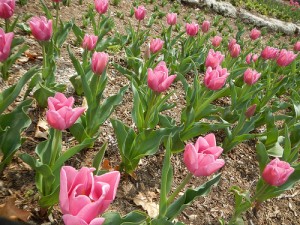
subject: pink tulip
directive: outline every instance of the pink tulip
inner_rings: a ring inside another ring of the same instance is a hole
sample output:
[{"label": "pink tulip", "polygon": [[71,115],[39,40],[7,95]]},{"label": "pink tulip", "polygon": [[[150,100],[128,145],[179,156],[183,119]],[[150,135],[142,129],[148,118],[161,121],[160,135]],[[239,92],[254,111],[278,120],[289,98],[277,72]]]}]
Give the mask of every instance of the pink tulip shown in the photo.
[{"label": "pink tulip", "polygon": [[81,107],[73,109],[72,107],[74,102],[74,98],[70,97],[71,98],[66,98],[62,93],[58,93],[53,97],[49,97],[48,100],[48,110],[46,113],[47,122],[48,122],[50,126],[56,129],[60,130],[64,130],[72,126],[80,116],[85,110],[85,108]]},{"label": "pink tulip", "polygon": [[148,86],[154,91],[160,93],[166,91],[170,86],[175,79],[176,77],[176,75],[168,75],[168,70],[164,61],[160,61],[154,70],[150,69],[148,69]]},{"label": "pink tulip", "polygon": [[249,35],[252,40],[255,40],[259,38],[261,34],[261,31],[255,28],[251,30],[250,35]]},{"label": "pink tulip", "polygon": [[186,24],[186,33],[190,36],[196,36],[198,32],[199,28],[199,25],[197,23],[193,22],[191,24],[187,23]]},{"label": "pink tulip", "polygon": [[108,0],[95,0],[94,2],[96,11],[100,14],[103,14],[107,12],[109,3]]},{"label": "pink tulip", "polygon": [[252,105],[246,110],[245,115],[249,120],[254,114],[256,110],[257,105],[255,104]]},{"label": "pink tulip", "polygon": [[153,38],[150,42],[150,52],[153,54],[161,50],[163,46],[164,43],[165,42],[158,38],[154,39]]},{"label": "pink tulip", "polygon": [[279,54],[276,62],[277,62],[278,65],[284,67],[289,65],[290,64],[296,59],[297,55],[298,54],[294,54],[292,51],[288,51],[284,49],[282,49]]},{"label": "pink tulip", "polygon": [[228,45],[228,50],[231,51],[232,47],[237,43],[236,40],[237,39],[231,39],[231,40]]},{"label": "pink tulip", "polygon": [[256,71],[257,70],[251,70],[249,67],[244,73],[244,82],[249,85],[252,85],[257,82],[261,75],[261,74]]},{"label": "pink tulip", "polygon": [[40,17],[34,17],[30,19],[29,23],[32,34],[38,41],[49,41],[52,35],[52,20],[47,20],[46,17],[42,16]]},{"label": "pink tulip", "polygon": [[116,171],[111,172],[98,176],[93,175],[94,168],[83,167],[78,171],[72,167],[68,166],[63,166],[60,172],[60,190],[59,197],[60,207],[63,214],[63,218],[65,225],[100,225],[104,222],[104,218],[95,218],[104,212],[115,198],[117,189],[120,179],[120,173]]},{"label": "pink tulip", "polygon": [[138,6],[138,8],[134,8],[135,18],[140,21],[144,19],[146,15],[146,10],[144,6]]},{"label": "pink tulip", "polygon": [[177,14],[175,13],[168,13],[167,16],[167,24],[171,26],[176,24],[177,22]]},{"label": "pink tulip", "polygon": [[83,48],[88,50],[91,51],[95,49],[98,39],[98,36],[85,34],[82,45]]},{"label": "pink tulip", "polygon": [[261,57],[266,60],[271,59],[275,59],[277,58],[279,53],[279,49],[268,46],[261,52]]},{"label": "pink tulip", "polygon": [[300,51],[300,41],[299,41],[295,43],[294,48],[295,51]]},{"label": "pink tulip", "polygon": [[0,18],[7,19],[11,17],[13,15],[15,7],[15,0],[1,0],[0,3]]},{"label": "pink tulip", "polygon": [[184,155],[184,162],[190,172],[197,177],[202,176],[208,176],[214,173],[222,167],[224,166],[225,162],[223,159],[217,159],[221,154],[223,150],[222,148],[216,145],[215,135],[211,133],[203,137],[199,137],[195,145],[191,144],[187,144],[185,148]]},{"label": "pink tulip", "polygon": [[204,21],[202,24],[201,29],[203,33],[207,33],[209,30],[210,26],[210,22],[208,21]]},{"label": "pink tulip", "polygon": [[232,58],[234,58],[238,57],[241,51],[240,45],[239,44],[235,44],[231,47],[230,52],[230,54]]},{"label": "pink tulip", "polygon": [[294,168],[291,167],[289,163],[282,161],[281,161],[277,158],[275,158],[266,166],[262,174],[262,178],[270,185],[275,186],[280,186],[284,184],[288,179],[290,175],[294,172]]},{"label": "pink tulip", "polygon": [[212,41],[212,45],[215,47],[217,47],[221,44],[222,38],[223,37],[218,36],[214,36],[216,37],[213,37]]},{"label": "pink tulip", "polygon": [[7,33],[5,33],[0,27],[0,62],[2,62],[6,60],[9,56],[11,50],[11,46],[14,35],[15,34],[11,32]]},{"label": "pink tulip", "polygon": [[222,68],[219,66],[218,65],[216,69],[211,68],[213,67],[208,67],[204,78],[204,82],[205,86],[211,90],[217,90],[221,89],[224,85],[228,76],[229,76],[229,73],[228,73],[226,68]]},{"label": "pink tulip", "polygon": [[222,52],[216,51],[216,52],[212,49],[210,49],[207,57],[205,62],[205,66],[208,67],[212,67],[213,69],[220,65],[221,65],[222,61],[223,61],[225,56],[220,53]]},{"label": "pink tulip", "polygon": [[91,66],[92,70],[96,75],[100,75],[105,71],[108,61],[109,55],[107,53],[101,52],[94,52],[92,58],[92,62]]},{"label": "pink tulip", "polygon": [[251,62],[256,62],[258,58],[258,55],[256,54],[249,53],[246,57],[246,62],[247,64],[251,64]]}]

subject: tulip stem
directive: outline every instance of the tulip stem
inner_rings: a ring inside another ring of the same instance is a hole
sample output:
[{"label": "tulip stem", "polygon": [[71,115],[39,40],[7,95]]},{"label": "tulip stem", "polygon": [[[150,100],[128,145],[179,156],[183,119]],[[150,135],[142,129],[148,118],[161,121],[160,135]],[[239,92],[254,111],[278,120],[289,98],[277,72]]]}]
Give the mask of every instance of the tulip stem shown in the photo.
[{"label": "tulip stem", "polygon": [[182,182],[175,190],[172,195],[168,198],[167,203],[167,205],[170,205],[174,200],[179,193],[185,186],[190,180],[192,178],[193,174],[191,173],[189,173]]},{"label": "tulip stem", "polygon": [[269,187],[270,187],[270,185],[266,183],[263,184],[263,185],[255,194],[251,199],[251,202],[254,202],[255,200],[260,198],[263,193],[264,195],[265,190]]},{"label": "tulip stem", "polygon": [[151,96],[149,104],[147,108],[147,110],[144,122],[144,127],[142,128],[147,129],[149,125],[149,121],[148,121],[150,116],[152,113],[153,109],[153,105],[155,104],[157,97],[160,94],[158,93],[157,93],[153,91],[153,93],[151,90]]},{"label": "tulip stem", "polygon": [[138,26],[136,36],[136,40],[138,40],[138,36],[140,28],[140,23],[141,23],[139,19]]},{"label": "tulip stem", "polygon": [[9,31],[9,21],[10,23],[9,19],[5,19],[5,32],[8,33]]},{"label": "tulip stem", "polygon": [[47,60],[46,56],[47,58],[46,49],[46,45],[45,47],[46,43],[44,42],[40,42],[41,47],[42,46],[43,62],[42,74],[43,80],[46,80],[47,76],[46,70],[47,66]]},{"label": "tulip stem", "polygon": [[[102,20],[101,15],[100,13],[98,19],[98,25],[96,29],[98,31],[94,33],[98,36],[100,33],[101,28],[100,30],[101,22],[101,18]],[[99,34],[98,32],[99,30]]]},{"label": "tulip stem", "polygon": [[55,163],[60,154],[61,150],[62,135],[62,131],[60,130],[54,129],[52,128],[54,131],[52,142],[51,153],[50,167],[54,166]]}]

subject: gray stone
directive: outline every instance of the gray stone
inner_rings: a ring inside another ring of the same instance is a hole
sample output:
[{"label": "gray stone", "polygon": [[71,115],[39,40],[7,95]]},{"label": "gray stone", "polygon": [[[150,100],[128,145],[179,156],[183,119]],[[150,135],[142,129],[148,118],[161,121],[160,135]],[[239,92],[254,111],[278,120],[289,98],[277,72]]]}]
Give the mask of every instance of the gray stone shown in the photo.
[{"label": "gray stone", "polygon": [[237,11],[235,7],[231,4],[227,2],[218,2],[215,0],[204,0],[204,4],[208,7],[221,14],[228,17],[236,18],[237,16]]}]

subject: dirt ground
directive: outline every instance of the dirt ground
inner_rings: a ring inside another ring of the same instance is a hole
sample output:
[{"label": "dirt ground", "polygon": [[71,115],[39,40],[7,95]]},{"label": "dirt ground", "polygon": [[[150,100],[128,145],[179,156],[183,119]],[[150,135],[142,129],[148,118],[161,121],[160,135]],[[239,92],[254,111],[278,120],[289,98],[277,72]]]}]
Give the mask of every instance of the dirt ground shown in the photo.
[{"label": "dirt ground", "polygon": [[[178,219],[186,224],[194,225],[211,224],[219,224],[218,220],[222,218],[228,221],[232,215],[234,202],[233,193],[229,191],[231,186],[238,186],[243,189],[254,191],[259,172],[255,152],[255,140],[240,144],[228,154],[221,157],[227,162],[222,171],[221,181],[207,196],[201,197],[183,212]],[[38,120],[44,116],[45,112],[34,105],[29,111],[33,122],[24,133],[26,140],[0,179],[0,204],[4,203],[12,196],[16,197],[16,204],[19,208],[30,211],[32,215],[29,220],[29,224],[63,224],[59,207],[55,206],[53,212],[50,216],[43,216],[37,203],[38,195],[34,182],[34,172],[16,156],[20,153],[25,152],[34,155],[35,146],[42,140],[34,137]],[[120,212],[123,216],[133,210],[144,210],[138,205],[133,200],[142,195],[149,202],[153,202],[157,206],[159,199],[160,179],[164,153],[162,148],[156,155],[142,159],[136,172],[136,178],[122,176],[116,198],[108,210]],[[244,218],[248,224],[272,224],[293,225],[300,224],[300,184],[277,198],[264,202],[256,217],[252,212],[245,213]],[[69,160],[67,164],[78,168],[85,166],[91,166],[93,157],[105,141],[109,144],[104,158],[109,161],[112,168],[118,165],[121,160],[112,126],[107,120],[101,128],[101,136],[97,141],[94,148],[86,150]],[[80,46],[74,46],[75,37],[71,34],[65,45],[61,56],[57,62],[57,82],[68,84],[67,95],[75,95],[68,79],[75,73],[65,48],[69,43],[76,53],[80,54]],[[15,82],[22,73],[34,65],[41,65],[41,49],[33,37],[27,34],[26,43],[30,46],[29,52],[37,54],[36,58],[27,62],[18,62],[13,68],[14,73],[8,82],[0,84],[0,90]],[[109,5],[109,10],[115,22],[115,29],[110,33],[117,32],[124,33],[124,27],[130,22],[136,26],[135,18],[130,18],[131,1],[122,0],[118,6]],[[82,12],[87,10],[89,4],[93,4],[93,0],[85,1],[82,7],[77,1],[72,1],[70,7],[61,6],[61,17],[62,21],[68,21],[74,17],[76,25],[82,25]],[[132,124],[131,114],[132,104],[132,94],[127,91],[121,104],[117,108],[111,117],[120,119],[128,124]],[[119,88],[129,84],[128,80],[110,66],[108,72],[109,81],[105,91],[105,97],[115,93]],[[193,19],[200,13],[208,20],[212,20],[217,14],[188,6],[180,6],[179,20],[182,24],[187,14]],[[172,159],[174,170],[174,189],[185,177],[187,170],[183,163],[182,154],[176,154]],[[26,15],[43,15],[40,2],[36,0],[28,0],[28,5],[21,7],[17,5],[15,14]],[[183,91],[178,91],[172,96],[172,100],[176,101],[177,105],[170,113],[179,121],[181,110],[185,104]],[[156,24],[151,28],[151,37],[159,36],[162,26],[167,23],[163,22]],[[75,144],[75,140],[65,132],[63,138],[66,148]],[[196,187],[206,181],[206,178],[193,178],[188,187]],[[124,56],[120,54],[110,55],[110,60],[118,63],[122,61]],[[217,143],[221,144],[224,138],[223,132],[216,132]],[[144,4],[147,9],[147,19],[153,10],[154,5]],[[169,2],[161,11],[169,12],[173,3]],[[178,82],[171,87],[177,90],[182,90],[182,85]],[[76,104],[81,104],[83,98],[76,96]],[[230,24],[236,31],[235,21],[230,18]],[[280,37],[283,41],[290,42],[290,37]],[[124,20],[117,17],[118,13],[124,13]],[[17,35],[26,35],[19,29]],[[49,8],[53,10],[51,3],[47,2]],[[87,33],[92,33],[92,29],[87,29]]]}]

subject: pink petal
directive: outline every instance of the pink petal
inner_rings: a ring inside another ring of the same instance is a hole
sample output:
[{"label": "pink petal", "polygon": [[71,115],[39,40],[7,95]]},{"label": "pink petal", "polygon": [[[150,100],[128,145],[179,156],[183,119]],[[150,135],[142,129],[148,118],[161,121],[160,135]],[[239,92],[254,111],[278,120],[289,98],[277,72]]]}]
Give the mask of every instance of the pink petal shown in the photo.
[{"label": "pink petal", "polygon": [[62,215],[64,216],[62,217],[65,225],[88,225],[88,223],[87,223],[83,220],[80,218],[79,217],[68,214],[64,214],[66,215]]},{"label": "pink petal", "polygon": [[103,218],[96,218],[92,220],[89,225],[102,225],[104,223],[105,219]]},{"label": "pink petal", "polygon": [[193,173],[198,167],[197,160],[197,151],[193,145],[191,144],[187,144],[185,148],[183,161],[184,161],[185,164],[189,171]]},{"label": "pink petal", "polygon": [[198,153],[199,153],[210,147],[206,139],[202,137],[199,137],[196,142],[195,144],[195,148]]},{"label": "pink petal", "polygon": [[96,176],[94,177],[94,181],[98,183],[99,182],[103,182],[109,184],[110,186],[109,192],[107,194],[106,199],[114,200],[117,190],[118,184],[119,186],[120,176],[120,172],[116,171],[111,171],[113,172],[106,173],[100,176]]},{"label": "pink petal", "polygon": [[54,128],[59,130],[63,130],[66,129],[66,126],[64,118],[62,118],[60,114],[56,111],[52,110],[48,110],[46,113],[47,122],[48,122],[50,126]]},{"label": "pink petal", "polygon": [[212,133],[208,134],[203,138],[206,140],[210,147],[216,146],[216,142],[215,135]]}]

